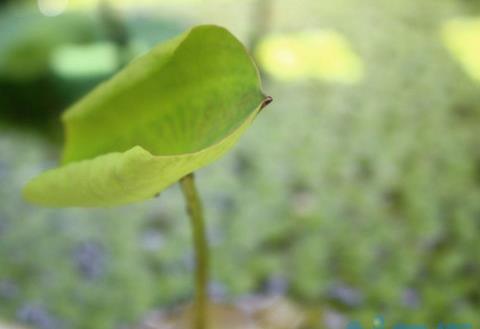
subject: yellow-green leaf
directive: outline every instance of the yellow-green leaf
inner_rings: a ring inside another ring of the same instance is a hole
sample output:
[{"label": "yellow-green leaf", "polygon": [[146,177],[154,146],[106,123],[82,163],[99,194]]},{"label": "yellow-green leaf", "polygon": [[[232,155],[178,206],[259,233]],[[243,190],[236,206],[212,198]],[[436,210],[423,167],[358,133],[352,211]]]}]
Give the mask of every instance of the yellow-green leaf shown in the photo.
[{"label": "yellow-green leaf", "polygon": [[118,205],[150,198],[185,175],[200,168],[217,159],[232,147],[260,110],[270,99],[262,94],[257,69],[241,43],[225,29],[209,25],[196,27],[176,38],[156,47],[144,56],[135,60],[114,78],[100,86],[66,112],[63,117],[66,133],[66,142],[62,166],[46,172],[32,180],[24,190],[25,197],[31,202],[47,206],[65,207],[72,206],[93,207]]}]

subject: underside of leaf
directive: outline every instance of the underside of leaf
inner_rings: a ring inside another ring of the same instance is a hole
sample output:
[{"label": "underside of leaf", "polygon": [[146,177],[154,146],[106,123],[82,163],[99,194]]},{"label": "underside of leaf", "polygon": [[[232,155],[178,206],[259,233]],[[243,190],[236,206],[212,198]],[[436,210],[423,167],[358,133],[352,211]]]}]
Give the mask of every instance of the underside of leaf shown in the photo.
[{"label": "underside of leaf", "polygon": [[86,159],[113,151],[125,151],[139,144],[156,155],[167,155],[189,153],[201,150],[222,139],[240,125],[258,106],[264,97],[260,90],[260,82],[255,65],[243,46],[236,38],[225,29],[215,26],[199,26],[152,50],[148,54],[134,61],[114,78],[100,86],[64,114],[63,119],[66,129],[66,142],[64,154],[64,163]]},{"label": "underside of leaf", "polygon": [[25,188],[24,195],[29,201],[46,206],[61,207],[77,206],[84,207],[114,206],[150,198],[182,177],[214,161],[231,148],[258,113],[272,99],[262,94],[257,69],[241,43],[225,29],[215,26],[199,26],[154,49],[144,56],[135,60],[115,77],[101,85],[65,113],[63,119],[66,129],[66,142],[63,161],[64,165],[46,172],[32,180]]}]

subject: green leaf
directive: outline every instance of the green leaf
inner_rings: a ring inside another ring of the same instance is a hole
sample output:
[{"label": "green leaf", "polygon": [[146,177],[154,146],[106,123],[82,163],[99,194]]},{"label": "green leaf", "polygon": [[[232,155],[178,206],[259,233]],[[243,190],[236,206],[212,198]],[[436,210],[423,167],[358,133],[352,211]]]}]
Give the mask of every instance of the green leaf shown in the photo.
[{"label": "green leaf", "polygon": [[88,207],[113,206],[142,200],[150,198],[182,177],[216,160],[232,147],[257,114],[272,99],[262,94],[258,72],[252,60],[241,43],[225,29],[210,25],[196,27],[176,38],[158,46],[142,57],[135,60],[119,74],[99,87],[65,113],[63,119],[66,130],[66,142],[63,159],[64,165],[36,177],[25,187],[24,194],[27,200],[41,205],[60,207],[77,206]]}]

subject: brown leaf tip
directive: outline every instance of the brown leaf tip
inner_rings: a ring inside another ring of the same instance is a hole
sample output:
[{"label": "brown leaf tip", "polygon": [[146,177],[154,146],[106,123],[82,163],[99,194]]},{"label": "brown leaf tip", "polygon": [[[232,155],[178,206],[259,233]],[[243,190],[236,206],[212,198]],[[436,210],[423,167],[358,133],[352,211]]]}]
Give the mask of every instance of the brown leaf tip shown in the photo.
[{"label": "brown leaf tip", "polygon": [[273,98],[271,96],[267,96],[262,102],[260,108],[260,110],[264,109],[267,106],[273,101]]}]

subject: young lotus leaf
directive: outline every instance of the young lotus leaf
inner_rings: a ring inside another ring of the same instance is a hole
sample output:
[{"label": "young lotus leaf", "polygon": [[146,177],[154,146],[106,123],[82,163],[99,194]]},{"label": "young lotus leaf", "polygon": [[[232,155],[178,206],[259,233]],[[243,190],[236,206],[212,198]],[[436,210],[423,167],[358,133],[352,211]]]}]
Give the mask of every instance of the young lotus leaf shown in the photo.
[{"label": "young lotus leaf", "polygon": [[112,206],[138,201],[150,198],[182,177],[216,160],[233,146],[258,113],[271,99],[262,95],[260,79],[255,65],[243,46],[233,35],[223,28],[209,25],[196,27],[176,38],[158,46],[145,55],[135,60],[115,77],[100,86],[67,111],[63,117],[66,133],[66,141],[62,166],[46,172],[35,178],[25,187],[24,194],[27,200],[44,206],[65,207],[73,206],[90,207]]}]

